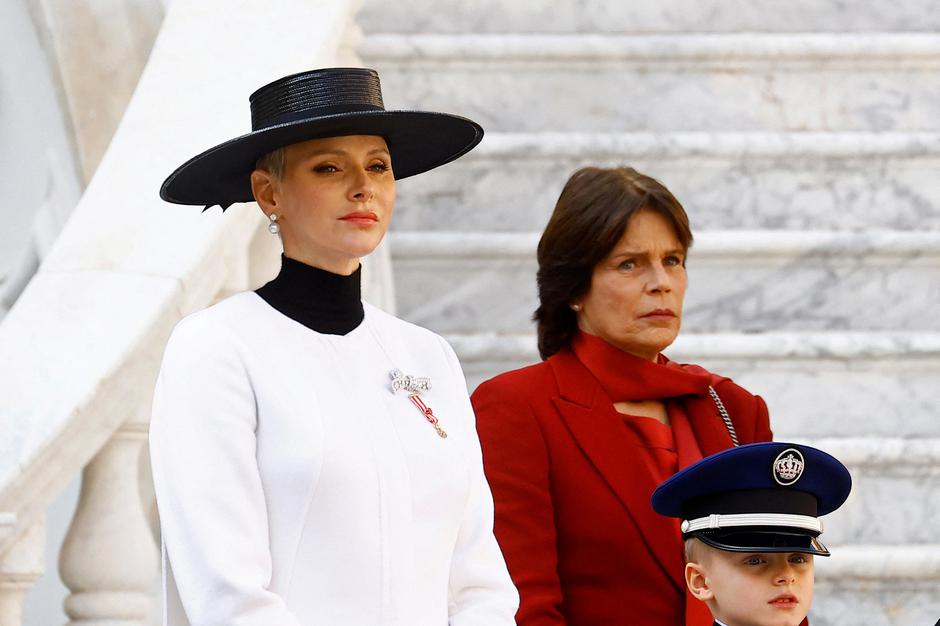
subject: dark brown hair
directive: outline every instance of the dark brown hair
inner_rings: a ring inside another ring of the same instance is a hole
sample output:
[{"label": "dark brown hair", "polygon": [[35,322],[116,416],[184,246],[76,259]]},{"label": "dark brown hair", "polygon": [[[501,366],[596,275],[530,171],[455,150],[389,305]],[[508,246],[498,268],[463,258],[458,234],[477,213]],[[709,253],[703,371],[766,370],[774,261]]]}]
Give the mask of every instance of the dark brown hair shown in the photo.
[{"label": "dark brown hair", "polygon": [[594,267],[609,254],[625,232],[630,218],[640,210],[652,210],[662,215],[673,225],[677,239],[686,250],[692,245],[693,238],[685,210],[668,189],[656,180],[628,167],[610,168],[587,167],[576,171],[567,181],[538,245],[537,257],[538,265],[537,280],[540,304],[533,316],[538,328],[538,349],[543,359],[568,346],[577,331],[577,316],[570,306],[589,291]]}]

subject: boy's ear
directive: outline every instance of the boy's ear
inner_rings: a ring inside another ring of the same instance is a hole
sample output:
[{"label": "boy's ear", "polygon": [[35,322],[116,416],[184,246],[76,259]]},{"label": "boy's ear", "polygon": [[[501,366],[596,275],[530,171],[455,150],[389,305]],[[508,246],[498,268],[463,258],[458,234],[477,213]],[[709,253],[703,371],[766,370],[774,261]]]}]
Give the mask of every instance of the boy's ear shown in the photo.
[{"label": "boy's ear", "polygon": [[692,596],[701,601],[707,601],[712,599],[714,595],[708,584],[705,572],[701,565],[693,562],[688,562],[685,568],[685,578],[687,586]]}]

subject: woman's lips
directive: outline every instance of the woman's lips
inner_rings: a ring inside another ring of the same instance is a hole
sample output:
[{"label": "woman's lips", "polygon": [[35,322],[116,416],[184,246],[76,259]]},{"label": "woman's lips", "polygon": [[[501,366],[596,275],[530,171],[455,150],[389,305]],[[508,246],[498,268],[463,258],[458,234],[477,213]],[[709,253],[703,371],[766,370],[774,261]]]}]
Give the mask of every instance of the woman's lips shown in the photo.
[{"label": "woman's lips", "polygon": [[346,214],[338,219],[341,221],[351,222],[356,224],[365,225],[373,224],[378,222],[378,217],[374,212],[368,211],[357,211]]},{"label": "woman's lips", "polygon": [[676,317],[675,313],[669,309],[656,309],[641,316],[644,318],[672,318]]},{"label": "woman's lips", "polygon": [[792,594],[781,594],[767,603],[778,608],[791,608],[796,606],[799,604],[799,600]]}]

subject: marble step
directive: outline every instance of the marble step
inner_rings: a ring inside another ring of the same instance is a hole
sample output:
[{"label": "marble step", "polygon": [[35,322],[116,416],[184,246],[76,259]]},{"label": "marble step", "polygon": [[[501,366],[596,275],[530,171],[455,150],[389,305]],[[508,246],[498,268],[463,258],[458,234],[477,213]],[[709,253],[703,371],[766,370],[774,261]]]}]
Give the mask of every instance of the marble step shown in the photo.
[{"label": "marble step", "polygon": [[816,581],[814,601],[810,614],[812,626],[929,626],[935,623],[940,613],[940,544],[898,546],[866,545],[830,546],[834,556],[816,559]]},{"label": "marble step", "polygon": [[572,133],[488,133],[479,147],[456,162],[400,183],[394,228],[401,230],[530,231],[543,229],[567,178],[579,167],[629,165],[662,181],[686,207],[694,229],[761,228],[856,230],[879,228],[940,230],[940,133],[623,133]]},{"label": "marble step", "polygon": [[[940,232],[867,231],[863,232],[810,231],[700,231],[687,260],[689,282],[683,314],[684,332],[845,331],[889,331],[894,329],[940,331],[940,316],[934,314],[940,305]],[[530,332],[533,328],[530,318],[537,305],[535,250],[540,233],[394,232],[390,238],[395,274],[398,312],[405,318],[443,333],[470,333],[485,330],[503,333]]]},{"label": "marble step", "polygon": [[469,115],[490,131],[808,131],[875,131],[940,130],[940,81],[935,80],[940,64],[940,35],[919,33],[835,34],[748,34],[716,35],[413,35],[375,34],[364,37],[359,50],[364,62],[381,70],[386,103],[392,108],[423,108]]},{"label": "marble step", "polygon": [[520,33],[564,33],[597,32],[601,33],[774,31],[779,32],[824,31],[842,32],[897,31],[940,31],[940,15],[933,0],[902,0],[890,3],[874,2],[846,2],[842,0],[686,0],[659,0],[655,2],[626,2],[619,0],[517,0],[508,3],[495,0],[398,0],[393,11],[386,2],[366,0],[359,14],[359,21],[364,30],[373,32],[444,33],[485,32]]},{"label": "marble step", "polygon": [[[682,333],[664,353],[677,362],[698,364],[728,377],[766,400],[777,439],[863,437],[940,438],[940,394],[936,393],[940,376],[940,333],[898,332],[876,333],[822,332],[743,334],[731,333],[709,334]],[[470,334],[444,334],[459,356],[471,392],[483,380],[539,360],[534,334],[500,334],[482,331]]]}]

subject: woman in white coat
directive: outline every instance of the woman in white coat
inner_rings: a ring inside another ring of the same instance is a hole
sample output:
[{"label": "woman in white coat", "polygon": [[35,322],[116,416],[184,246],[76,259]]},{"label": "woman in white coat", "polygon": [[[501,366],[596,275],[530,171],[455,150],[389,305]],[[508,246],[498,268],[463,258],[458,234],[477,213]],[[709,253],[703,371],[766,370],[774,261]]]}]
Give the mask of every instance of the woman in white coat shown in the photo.
[{"label": "woman in white coat", "polygon": [[180,321],[167,346],[155,394],[150,443],[164,550],[168,626],[500,626],[513,624],[518,598],[492,532],[493,507],[461,368],[450,346],[440,337],[361,302],[359,258],[374,250],[387,230],[395,203],[395,179],[420,173],[459,157],[480,142],[483,130],[472,121],[448,114],[384,110],[377,73],[360,69],[326,69],[286,77],[259,89],[251,98],[253,132],[199,154],[165,181],[160,194],[168,202],[226,206],[255,198],[284,244],[281,274],[257,291],[238,294]]}]

